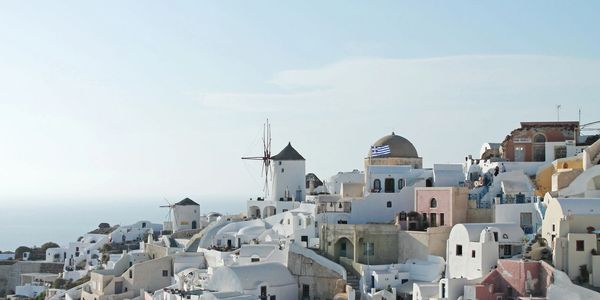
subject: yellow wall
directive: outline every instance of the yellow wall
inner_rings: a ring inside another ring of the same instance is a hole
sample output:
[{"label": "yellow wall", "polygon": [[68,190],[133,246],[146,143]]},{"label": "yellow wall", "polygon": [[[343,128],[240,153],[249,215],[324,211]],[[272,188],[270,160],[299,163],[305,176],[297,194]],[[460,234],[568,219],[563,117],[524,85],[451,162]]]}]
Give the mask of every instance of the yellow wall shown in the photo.
[{"label": "yellow wall", "polygon": [[556,170],[569,169],[575,169],[573,170],[583,169],[583,162],[581,157],[577,156],[572,157],[564,158],[556,160],[550,164],[542,167],[537,171],[535,182],[536,186],[535,195],[543,197],[547,192],[551,191],[552,183],[552,175],[558,171]]}]

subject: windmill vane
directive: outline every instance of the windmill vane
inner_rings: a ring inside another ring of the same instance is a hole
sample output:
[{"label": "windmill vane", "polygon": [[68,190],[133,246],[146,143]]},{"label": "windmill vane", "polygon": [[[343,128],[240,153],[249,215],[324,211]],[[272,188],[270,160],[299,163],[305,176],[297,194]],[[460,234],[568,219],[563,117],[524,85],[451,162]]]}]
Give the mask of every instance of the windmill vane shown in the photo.
[{"label": "windmill vane", "polygon": [[264,188],[265,198],[267,197],[269,192],[268,183],[268,177],[270,172],[271,162],[271,129],[270,124],[268,118],[263,126],[263,135],[262,139],[263,143],[263,156],[242,157],[243,160],[262,160],[261,176],[264,175],[265,180],[263,190]]}]

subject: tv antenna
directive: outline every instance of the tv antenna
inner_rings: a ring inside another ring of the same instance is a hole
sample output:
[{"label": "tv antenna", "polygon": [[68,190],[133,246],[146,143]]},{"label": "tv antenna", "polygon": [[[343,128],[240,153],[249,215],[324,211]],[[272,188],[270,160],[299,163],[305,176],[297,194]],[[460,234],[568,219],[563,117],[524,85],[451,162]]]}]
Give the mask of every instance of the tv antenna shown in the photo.
[{"label": "tv antenna", "polygon": [[268,118],[263,126],[263,135],[262,139],[263,145],[263,152],[262,156],[258,156],[242,157],[243,160],[255,160],[262,161],[262,165],[261,176],[265,175],[264,176],[265,180],[264,181],[264,185],[263,189],[264,189],[265,198],[268,196],[269,192],[268,184],[269,180],[269,176],[271,167],[271,129],[270,124]]}]

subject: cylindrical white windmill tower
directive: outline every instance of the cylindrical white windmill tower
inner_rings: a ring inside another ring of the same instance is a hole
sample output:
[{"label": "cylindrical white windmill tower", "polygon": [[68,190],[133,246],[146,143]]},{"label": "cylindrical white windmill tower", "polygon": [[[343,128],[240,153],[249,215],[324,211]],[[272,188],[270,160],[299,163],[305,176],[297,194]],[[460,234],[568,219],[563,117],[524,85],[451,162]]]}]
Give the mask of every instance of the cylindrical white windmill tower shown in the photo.
[{"label": "cylindrical white windmill tower", "polygon": [[305,197],[305,182],[306,178],[305,171],[305,159],[292,147],[291,143],[289,143],[281,152],[276,155],[271,157],[273,170],[273,182],[272,186],[271,199],[275,201],[287,201],[291,200],[298,201],[304,201]]}]

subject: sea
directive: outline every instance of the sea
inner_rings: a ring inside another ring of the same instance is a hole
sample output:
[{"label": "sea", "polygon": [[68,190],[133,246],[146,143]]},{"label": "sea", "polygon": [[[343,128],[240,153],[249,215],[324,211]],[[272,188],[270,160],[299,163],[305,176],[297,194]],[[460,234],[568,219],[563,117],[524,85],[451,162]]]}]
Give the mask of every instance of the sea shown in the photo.
[{"label": "sea", "polygon": [[[0,199],[0,251],[14,251],[18,246],[38,247],[47,242],[51,241],[63,246],[68,246],[68,242],[73,242],[86,233],[97,228],[100,223],[127,225],[143,220],[161,224],[168,219],[169,209],[161,206],[169,204],[164,198],[142,197],[126,197],[116,198],[89,198],[67,199],[57,198]],[[228,196],[189,197],[200,204],[201,213],[218,212],[226,214],[235,214],[246,211],[246,197]],[[169,201],[173,203],[182,199]]]}]

